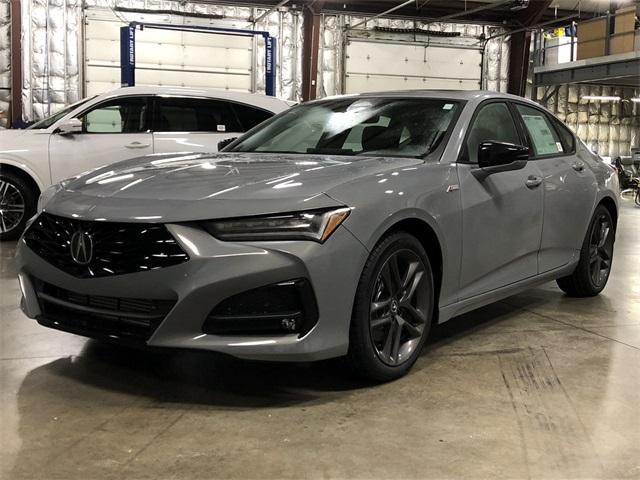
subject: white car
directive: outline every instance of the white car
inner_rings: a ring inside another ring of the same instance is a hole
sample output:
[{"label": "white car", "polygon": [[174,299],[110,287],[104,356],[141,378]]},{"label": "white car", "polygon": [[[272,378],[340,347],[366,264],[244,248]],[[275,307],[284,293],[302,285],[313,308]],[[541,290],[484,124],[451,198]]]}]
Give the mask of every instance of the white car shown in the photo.
[{"label": "white car", "polygon": [[127,87],[82,100],[23,130],[4,130],[0,132],[0,241],[15,238],[22,232],[25,223],[35,211],[38,196],[43,189],[64,179],[104,165],[152,153],[195,152],[216,152],[220,141],[238,136],[271,117],[289,108],[290,103],[263,95],[202,89],[167,87]]}]

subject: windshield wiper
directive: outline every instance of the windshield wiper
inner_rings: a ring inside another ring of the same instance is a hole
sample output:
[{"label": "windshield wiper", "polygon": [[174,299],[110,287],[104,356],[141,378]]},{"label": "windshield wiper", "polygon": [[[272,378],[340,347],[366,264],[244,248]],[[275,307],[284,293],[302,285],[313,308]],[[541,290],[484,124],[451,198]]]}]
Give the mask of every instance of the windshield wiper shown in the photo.
[{"label": "windshield wiper", "polygon": [[324,147],[318,148],[307,148],[307,154],[320,154],[341,155],[354,155],[354,151],[351,149],[334,148]]}]

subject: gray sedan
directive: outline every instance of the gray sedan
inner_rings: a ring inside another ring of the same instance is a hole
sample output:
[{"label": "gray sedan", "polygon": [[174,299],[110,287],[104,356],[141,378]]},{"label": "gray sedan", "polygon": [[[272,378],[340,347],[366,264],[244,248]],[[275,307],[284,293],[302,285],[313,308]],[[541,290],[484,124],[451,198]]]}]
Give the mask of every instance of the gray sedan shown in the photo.
[{"label": "gray sedan", "polygon": [[17,259],[25,313],[42,325],[86,336],[152,346],[214,350],[250,360],[305,361],[344,356],[359,374],[381,381],[395,379],[411,369],[432,325],[552,279],[570,296],[592,296],[604,289],[611,269],[618,208],[618,184],[614,170],[595,155],[549,112],[522,98],[489,92],[414,91],[345,96],[302,104],[271,119],[230,144],[219,154],[151,155],[94,170],[50,188],[41,195],[38,212],[21,239]]}]

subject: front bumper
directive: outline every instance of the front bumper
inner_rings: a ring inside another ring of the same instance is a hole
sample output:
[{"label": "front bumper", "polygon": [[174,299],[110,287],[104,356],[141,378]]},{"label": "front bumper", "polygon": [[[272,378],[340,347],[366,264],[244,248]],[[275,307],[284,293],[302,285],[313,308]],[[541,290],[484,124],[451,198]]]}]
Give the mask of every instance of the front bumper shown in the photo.
[{"label": "front bumper", "polygon": [[[197,227],[171,224],[166,226],[191,259],[179,265],[144,272],[85,279],[77,278],[56,268],[34,253],[22,240],[19,244],[16,260],[23,295],[22,308],[29,318],[41,316],[40,303],[33,284],[38,280],[79,294],[129,298],[146,298],[176,300],[175,304],[147,341],[147,346],[212,350],[247,359],[285,361],[309,361],[341,356],[347,353],[349,327],[356,287],[368,253],[360,242],[344,227],[338,228],[327,242],[320,244],[310,241],[251,242],[243,243],[222,242]],[[300,339],[297,334],[232,336],[203,334],[202,326],[212,308],[230,296],[252,289],[296,278],[308,278],[314,291],[318,308],[318,323]]]}]

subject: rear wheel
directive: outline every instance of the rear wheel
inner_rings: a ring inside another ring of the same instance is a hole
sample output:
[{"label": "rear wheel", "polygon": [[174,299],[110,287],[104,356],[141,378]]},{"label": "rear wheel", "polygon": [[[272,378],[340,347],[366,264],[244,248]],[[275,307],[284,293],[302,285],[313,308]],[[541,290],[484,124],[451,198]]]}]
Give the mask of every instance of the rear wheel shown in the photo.
[{"label": "rear wheel", "polygon": [[357,290],[351,327],[348,360],[353,370],[360,375],[376,381],[388,381],[401,377],[410,369],[417,359],[430,329],[434,301],[433,276],[428,256],[419,241],[409,233],[399,232],[385,237],[372,252],[365,266]]},{"label": "rear wheel", "polygon": [[579,297],[595,296],[603,290],[608,280],[611,270],[615,237],[615,226],[611,215],[605,206],[599,205],[595,212],[581,250],[579,263],[572,275],[558,279],[557,284],[562,290],[570,296]]},{"label": "rear wheel", "polygon": [[22,177],[12,172],[0,171],[0,241],[17,239],[24,229],[26,221],[35,213],[37,198],[30,186]]}]

